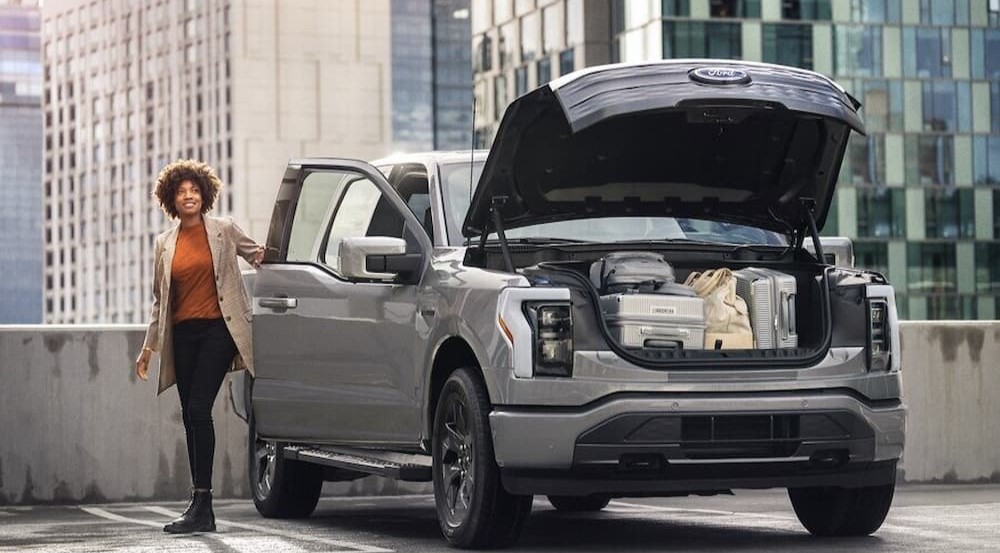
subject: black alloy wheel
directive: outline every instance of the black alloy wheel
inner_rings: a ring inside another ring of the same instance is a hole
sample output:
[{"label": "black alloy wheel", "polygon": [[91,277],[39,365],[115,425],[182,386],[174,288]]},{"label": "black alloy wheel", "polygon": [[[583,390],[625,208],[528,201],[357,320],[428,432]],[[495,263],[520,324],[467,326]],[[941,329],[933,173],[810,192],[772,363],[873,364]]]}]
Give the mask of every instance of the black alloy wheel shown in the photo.
[{"label": "black alloy wheel", "polygon": [[465,548],[502,547],[511,545],[519,538],[531,509],[532,496],[512,495],[503,488],[495,459],[488,417],[491,407],[485,388],[477,369],[461,368],[452,373],[443,387],[435,412],[432,450],[435,504],[442,533],[453,546]]}]

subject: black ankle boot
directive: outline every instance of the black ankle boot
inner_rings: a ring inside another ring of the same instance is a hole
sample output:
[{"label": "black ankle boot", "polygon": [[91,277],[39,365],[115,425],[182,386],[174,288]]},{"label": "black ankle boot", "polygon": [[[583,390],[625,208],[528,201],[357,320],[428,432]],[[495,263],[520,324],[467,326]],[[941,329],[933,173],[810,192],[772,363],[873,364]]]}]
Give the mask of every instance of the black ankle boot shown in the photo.
[{"label": "black ankle boot", "polygon": [[182,533],[203,532],[214,532],[216,528],[214,514],[212,506],[212,490],[197,490],[192,491],[192,500],[188,507],[182,515],[164,527],[165,532],[178,534]]}]

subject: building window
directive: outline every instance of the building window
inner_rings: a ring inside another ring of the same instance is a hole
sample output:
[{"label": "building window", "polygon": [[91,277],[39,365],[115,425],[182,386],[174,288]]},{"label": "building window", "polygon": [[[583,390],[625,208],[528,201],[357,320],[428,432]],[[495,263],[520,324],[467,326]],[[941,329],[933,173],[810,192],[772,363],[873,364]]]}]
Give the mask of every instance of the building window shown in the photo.
[{"label": "building window", "polygon": [[812,40],[812,26],[803,24],[765,24],[763,28],[763,57],[766,62],[811,69],[813,65]]},{"label": "building window", "polygon": [[953,292],[957,289],[956,260],[955,244],[912,242],[907,244],[907,255],[908,289],[912,292],[925,292],[930,293]]},{"label": "building window", "polygon": [[922,83],[923,131],[952,132],[958,131],[969,132],[971,125],[971,114],[969,108],[971,102],[968,82],[940,81],[928,81]]},{"label": "building window", "polygon": [[889,131],[902,131],[904,126],[904,107],[902,81],[869,80],[865,79],[854,90],[861,90],[860,94],[866,126],[870,132]]},{"label": "building window", "polygon": [[761,4],[760,0],[710,0],[710,13],[712,17],[727,18],[752,18],[759,19],[761,15]]},{"label": "building window", "polygon": [[838,25],[834,27],[834,72],[839,75],[852,76],[877,77],[883,75],[882,36],[882,27],[856,25],[852,26]]},{"label": "building window", "polygon": [[542,15],[543,22],[542,25],[543,39],[542,37],[543,53],[547,55],[555,52],[561,50],[564,46],[565,27],[564,22],[564,10],[562,5],[555,5],[544,8]]},{"label": "building window", "polygon": [[507,84],[505,75],[500,75],[494,78],[494,120],[499,121],[502,117],[508,103]]},{"label": "building window", "polygon": [[990,82],[990,89],[991,121],[991,132],[995,134],[1000,133],[1000,83],[996,82]]},{"label": "building window", "polygon": [[536,11],[521,18],[520,27],[521,62],[533,61],[541,51],[541,40],[540,13]]},{"label": "building window", "polygon": [[830,0],[782,0],[782,18],[789,20],[822,20],[827,21],[831,19],[831,13]]},{"label": "building window", "polygon": [[970,238],[975,236],[975,215],[973,189],[943,188],[930,188],[925,191],[925,221],[927,238]]},{"label": "building window", "polygon": [[858,268],[877,272],[886,276],[888,269],[888,255],[887,251],[888,247],[886,242],[874,242],[858,241],[854,243],[855,265]]},{"label": "building window", "polygon": [[851,20],[866,23],[894,23],[898,24],[901,20],[901,0],[850,0],[851,14]]},{"label": "building window", "polygon": [[[962,24],[967,24],[968,15],[969,9],[968,0],[961,0],[957,1],[951,0],[920,0],[921,23],[930,25],[947,26],[951,26],[957,23]],[[956,21],[962,19],[962,8],[964,8],[965,18],[965,22]]]},{"label": "building window", "polygon": [[996,292],[1000,291],[1000,243],[977,243],[975,246],[975,274],[976,288],[978,292]]},{"label": "building window", "polygon": [[881,185],[885,183],[885,142],[884,135],[875,135],[863,136],[855,134],[851,136],[845,161],[841,171],[842,181],[853,185]]},{"label": "building window", "polygon": [[499,68],[502,70],[510,67],[518,62],[515,51],[517,44],[517,28],[516,23],[511,23],[501,27],[498,40],[499,60]]},{"label": "building window", "polygon": [[954,146],[953,135],[907,135],[904,140],[905,158],[907,185],[954,185]]},{"label": "building window", "polygon": [[904,60],[904,76],[911,77],[929,78],[934,77],[951,77],[952,73],[951,63],[952,51],[950,29],[905,27],[902,34]]},{"label": "building window", "polygon": [[902,237],[905,233],[906,217],[905,190],[898,188],[876,187],[864,187],[858,189],[857,204],[857,231],[859,237],[875,237],[879,238]]},{"label": "building window", "polygon": [[[1000,0],[989,0],[987,8],[988,12],[988,23],[990,27],[1000,26]],[[998,310],[1000,310],[1000,305],[998,305]]]},{"label": "building window", "polygon": [[972,319],[976,319],[977,307],[975,297],[947,294],[949,295],[941,295],[929,296],[925,298],[926,304],[926,318],[929,320],[951,320]]},{"label": "building window", "polygon": [[549,82],[552,78],[551,73],[551,59],[548,57],[544,57],[537,62],[537,79],[539,86]]},{"label": "building window", "polygon": [[973,139],[973,182],[977,185],[1000,185],[1000,136],[975,135]]},{"label": "building window", "polygon": [[560,53],[559,59],[560,75],[565,75],[574,71],[575,69],[575,57],[574,50],[572,48]]},{"label": "building window", "polygon": [[519,97],[523,95],[527,92],[529,87],[528,80],[528,73],[526,65],[515,69],[515,97]]},{"label": "building window", "polygon": [[[988,79],[992,80],[1000,78],[1000,31],[994,30],[972,29],[970,33],[970,54],[971,74],[974,79]],[[996,1],[1000,4],[1000,0]]]},{"label": "building window", "polygon": [[[662,0],[662,15],[670,17],[688,17],[690,14],[690,0]],[[638,4],[640,3],[632,2],[634,4]]]},{"label": "building window", "polygon": [[739,59],[742,53],[741,24],[737,23],[709,23],[678,21],[663,21],[663,55],[664,59],[677,58],[698,58]]}]

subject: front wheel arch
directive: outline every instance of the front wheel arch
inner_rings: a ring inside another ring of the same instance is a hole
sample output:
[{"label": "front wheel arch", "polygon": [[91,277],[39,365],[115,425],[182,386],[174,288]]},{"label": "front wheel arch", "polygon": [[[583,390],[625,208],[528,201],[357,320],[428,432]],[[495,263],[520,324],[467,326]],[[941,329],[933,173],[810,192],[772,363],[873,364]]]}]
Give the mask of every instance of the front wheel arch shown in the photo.
[{"label": "front wheel arch", "polygon": [[444,385],[453,372],[464,367],[479,372],[478,376],[484,380],[480,363],[472,348],[465,339],[457,336],[451,336],[442,341],[436,350],[433,359],[431,372],[428,381],[424,417],[424,436],[428,441],[433,434],[433,425],[438,401]]}]

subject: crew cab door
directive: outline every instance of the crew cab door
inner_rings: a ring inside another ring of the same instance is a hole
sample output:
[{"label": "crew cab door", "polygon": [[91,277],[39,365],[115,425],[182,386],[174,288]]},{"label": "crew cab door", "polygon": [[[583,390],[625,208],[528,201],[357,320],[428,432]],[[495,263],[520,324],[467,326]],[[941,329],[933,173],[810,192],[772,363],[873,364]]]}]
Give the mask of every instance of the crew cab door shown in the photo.
[{"label": "crew cab door", "polygon": [[[251,395],[258,432],[268,438],[334,443],[414,445],[420,436],[415,359],[417,296],[431,246],[419,223],[379,171],[364,162],[326,159],[292,161],[287,168],[272,217],[266,261],[258,271],[253,292],[253,322],[256,377]],[[339,249],[344,238],[377,237],[404,239],[406,253],[420,256],[419,268],[404,283],[399,279],[355,278],[345,275]]]}]

